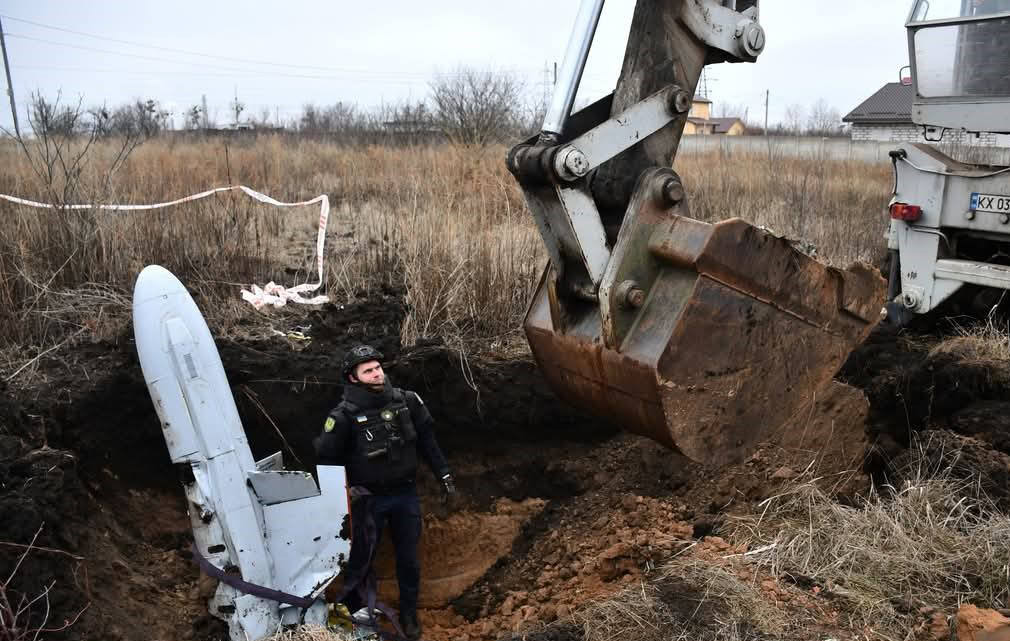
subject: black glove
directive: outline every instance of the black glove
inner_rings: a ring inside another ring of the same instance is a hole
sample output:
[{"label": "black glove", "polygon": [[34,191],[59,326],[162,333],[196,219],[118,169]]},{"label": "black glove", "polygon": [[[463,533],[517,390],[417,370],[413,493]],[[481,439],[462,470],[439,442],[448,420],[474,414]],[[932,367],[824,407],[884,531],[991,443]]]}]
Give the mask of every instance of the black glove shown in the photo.
[{"label": "black glove", "polygon": [[456,493],[456,489],[453,477],[448,473],[441,477],[442,495],[442,500],[445,502],[455,497]]}]

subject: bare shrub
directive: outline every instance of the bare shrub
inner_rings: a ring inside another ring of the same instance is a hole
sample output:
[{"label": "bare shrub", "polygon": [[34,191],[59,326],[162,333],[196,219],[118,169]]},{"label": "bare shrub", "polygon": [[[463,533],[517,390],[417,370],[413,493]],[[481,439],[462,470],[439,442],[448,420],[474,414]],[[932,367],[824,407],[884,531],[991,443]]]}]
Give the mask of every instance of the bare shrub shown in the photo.
[{"label": "bare shrub", "polygon": [[142,141],[154,136],[169,128],[171,113],[160,106],[158,102],[152,99],[143,100],[139,99],[110,110],[104,107],[90,110],[98,126],[98,134],[105,137],[114,137],[138,141]]},{"label": "bare shrub", "polygon": [[517,129],[518,109],[522,102],[523,85],[514,75],[503,72],[482,71],[467,67],[461,67],[451,73],[438,75],[429,85],[433,104],[434,121],[451,141],[459,144],[484,146],[493,143],[505,143],[512,139]]},{"label": "bare shrub", "polygon": [[303,133],[312,135],[325,134],[347,134],[358,128],[361,123],[361,116],[355,105],[339,102],[333,105],[322,107],[311,104],[304,105],[298,124],[298,130]]},{"label": "bare shrub", "polygon": [[[58,625],[50,625],[49,619],[51,614],[49,594],[56,582],[52,582],[45,586],[36,594],[27,594],[16,589],[15,584],[19,572],[33,550],[38,549],[34,546],[43,527],[41,526],[27,546],[4,542],[3,544],[24,550],[14,561],[10,574],[4,579],[0,580],[0,641],[35,641],[50,634],[62,632],[73,626],[87,608],[87,605],[74,616]],[[66,555],[78,560],[82,559],[58,550],[45,548],[48,552]]]},{"label": "bare shrub", "polygon": [[297,130],[300,137],[350,146],[382,145],[387,146],[409,146],[439,144],[445,142],[445,137],[435,122],[429,105],[425,101],[386,104],[370,109],[362,109],[352,104],[338,103],[326,106],[305,104],[297,123]]}]

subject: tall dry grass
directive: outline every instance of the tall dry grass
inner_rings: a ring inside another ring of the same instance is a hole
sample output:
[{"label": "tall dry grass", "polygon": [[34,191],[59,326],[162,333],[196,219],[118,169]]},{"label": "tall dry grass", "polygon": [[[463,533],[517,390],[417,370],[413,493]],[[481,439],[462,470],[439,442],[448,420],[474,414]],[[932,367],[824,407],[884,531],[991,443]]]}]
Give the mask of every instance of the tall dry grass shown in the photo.
[{"label": "tall dry grass", "polygon": [[762,514],[736,520],[735,541],[750,541],[750,548],[765,550],[748,558],[774,575],[821,584],[827,596],[847,602],[848,622],[851,626],[874,631],[879,638],[902,638],[924,606],[952,613],[964,602],[992,608],[1004,608],[1010,598],[1010,552],[1005,543],[1010,533],[1010,517],[999,511],[977,477],[954,472],[960,452],[948,450],[940,461],[927,455],[928,444],[914,443],[899,487],[885,486],[854,505],[843,505],[832,498],[814,478],[800,479],[783,493],[764,502]]},{"label": "tall dry grass", "polygon": [[[504,148],[424,147],[406,148],[342,147],[322,142],[276,137],[251,139],[153,140],[136,149],[128,161],[109,173],[117,148],[114,141],[95,145],[65,202],[147,203],[165,201],[216,186],[242,183],[284,201],[303,200],[327,192],[335,205],[327,247],[326,291],[340,302],[382,285],[403,288],[409,310],[402,337],[408,344],[424,336],[494,345],[515,336],[528,298],[546,258],[514,180],[504,168]],[[80,212],[35,210],[0,201],[0,309],[0,344],[44,349],[71,334],[107,337],[123,332],[133,280],[144,264],[159,263],[176,273],[197,293],[217,332],[227,333],[236,321],[255,313],[237,298],[239,285],[272,280],[287,284],[311,280],[315,210],[275,210],[231,193],[151,213]],[[890,189],[888,168],[854,163],[746,156],[704,155],[681,157],[676,164],[689,190],[693,215],[709,221],[737,215],[785,234],[806,239],[818,247],[821,257],[840,264],[855,258],[872,259],[883,250],[884,208]],[[0,145],[6,171],[0,177],[0,192],[44,201],[52,191],[12,145]]]},{"label": "tall dry grass", "polygon": [[857,260],[879,264],[886,253],[885,233],[889,222],[885,210],[891,194],[892,178],[890,165],[826,158],[798,158],[775,154],[737,154],[726,152],[679,156],[674,167],[681,175],[689,194],[691,215],[701,220],[712,222],[732,217],[739,217],[783,235],[813,244],[818,258],[836,266],[844,267]]}]

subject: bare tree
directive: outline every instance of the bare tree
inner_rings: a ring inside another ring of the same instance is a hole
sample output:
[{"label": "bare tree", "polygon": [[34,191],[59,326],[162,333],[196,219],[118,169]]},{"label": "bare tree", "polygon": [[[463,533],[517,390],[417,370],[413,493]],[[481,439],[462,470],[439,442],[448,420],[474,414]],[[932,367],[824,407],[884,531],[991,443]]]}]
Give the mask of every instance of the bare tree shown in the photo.
[{"label": "bare tree", "polygon": [[461,144],[482,146],[495,142],[506,141],[514,136],[518,123],[518,107],[522,101],[522,84],[514,75],[498,72],[477,70],[467,67],[461,67],[452,73],[439,75],[429,84],[433,106],[435,124],[441,129],[449,140]]},{"label": "bare tree", "polygon": [[445,138],[436,121],[431,107],[423,101],[411,102],[404,102],[385,105],[369,115],[368,121],[371,125],[373,141],[402,146],[409,146],[444,142]]},{"label": "bare tree", "polygon": [[161,107],[157,100],[150,99],[144,100],[138,99],[133,102],[117,107],[110,112],[104,107],[98,110],[99,115],[106,116],[97,120],[99,127],[99,135],[105,137],[109,136],[126,137],[137,139],[145,139],[150,138],[169,128],[172,116],[171,112]]},{"label": "bare tree", "polygon": [[250,122],[258,129],[262,128],[264,129],[272,127],[272,114],[270,108],[265,106],[260,109],[259,115],[250,117]]},{"label": "bare tree", "polygon": [[346,104],[341,101],[333,105],[321,107],[311,104],[304,105],[298,128],[300,132],[313,135],[328,134],[346,134],[359,127],[362,119],[355,105]]},{"label": "bare tree", "polygon": [[192,105],[185,113],[184,128],[188,130],[198,130],[202,128],[203,122],[203,113],[201,105]]},{"label": "bare tree", "polygon": [[807,132],[812,135],[823,136],[834,136],[841,135],[841,117],[839,111],[828,104],[822,97],[814,103],[811,108],[810,115],[807,122]]},{"label": "bare tree", "polygon": [[233,100],[230,104],[231,109],[233,116],[233,123],[236,127],[239,123],[241,114],[245,109],[245,104],[239,100],[236,92],[235,96]]},{"label": "bare tree", "polygon": [[[49,202],[58,207],[80,200],[91,201],[99,199],[111,186],[112,177],[136,147],[163,127],[170,114],[158,108],[156,100],[140,101],[110,111],[105,107],[86,110],[82,108],[82,98],[74,105],[63,104],[59,92],[54,100],[48,100],[39,92],[32,95],[28,109],[28,120],[32,133],[31,137],[19,136],[16,139]],[[98,139],[106,136],[118,138],[110,163],[102,170],[94,173],[103,177],[97,181],[86,180],[85,172],[92,147]]]},{"label": "bare tree", "polygon": [[522,139],[528,138],[539,133],[545,119],[549,105],[549,95],[540,95],[526,101],[517,109],[516,122],[517,128],[515,138]]},{"label": "bare tree", "polygon": [[805,121],[805,110],[803,106],[797,103],[793,103],[787,107],[785,112],[784,125],[786,131],[793,135],[802,135],[805,131],[804,125]]}]

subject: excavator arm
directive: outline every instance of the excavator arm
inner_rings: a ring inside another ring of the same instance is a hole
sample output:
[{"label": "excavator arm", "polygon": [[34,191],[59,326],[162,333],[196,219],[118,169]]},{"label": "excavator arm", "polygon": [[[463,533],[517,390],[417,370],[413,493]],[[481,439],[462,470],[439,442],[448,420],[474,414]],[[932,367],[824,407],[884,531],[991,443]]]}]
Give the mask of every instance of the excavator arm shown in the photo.
[{"label": "excavator arm", "polygon": [[562,398],[614,420],[623,428],[649,437],[700,461],[720,463],[739,459],[790,417],[831,378],[853,347],[864,339],[879,318],[884,294],[884,281],[865,265],[842,271],[824,265],[794,249],[791,243],[733,217],[712,225],[690,218],[688,193],[672,166],[702,68],[711,62],[754,62],[766,44],[755,0],[639,0],[636,6],[621,74],[613,94],[577,112],[570,113],[604,0],[583,0],[542,132],[509,151],[507,164],[520,185],[551,259],[526,314],[525,330],[534,355],[547,380]]}]

